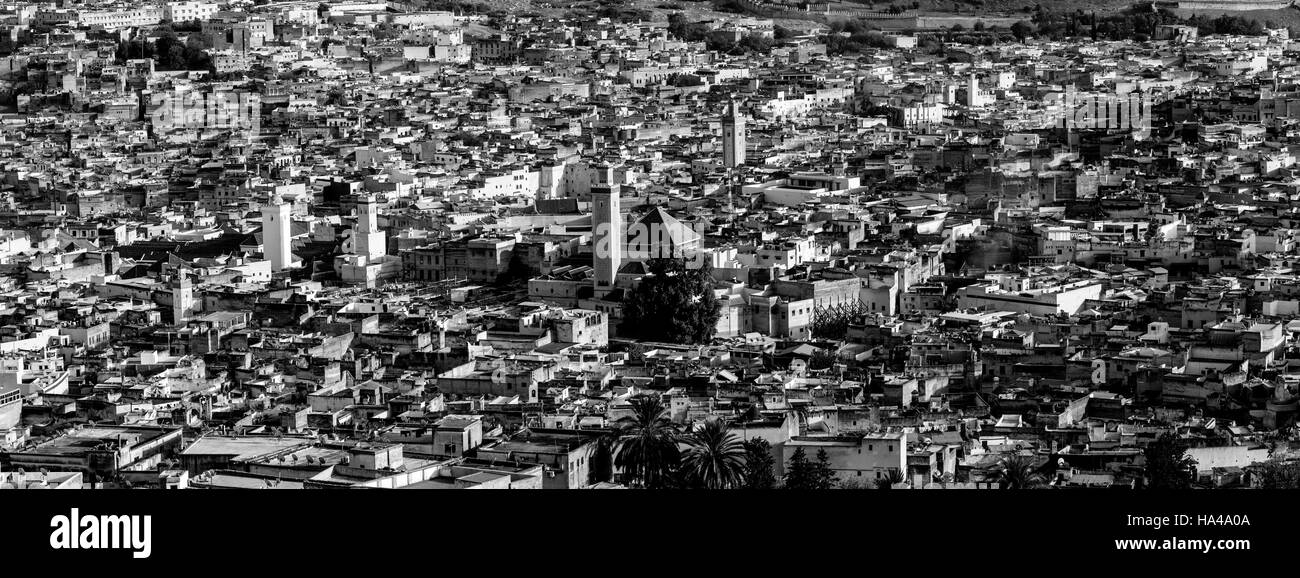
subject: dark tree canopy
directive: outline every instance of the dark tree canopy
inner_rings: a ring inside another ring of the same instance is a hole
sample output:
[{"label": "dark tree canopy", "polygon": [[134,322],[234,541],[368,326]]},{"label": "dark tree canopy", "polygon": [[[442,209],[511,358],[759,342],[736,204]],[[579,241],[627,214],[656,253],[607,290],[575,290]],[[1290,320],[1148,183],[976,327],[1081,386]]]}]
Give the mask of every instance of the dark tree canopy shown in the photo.
[{"label": "dark tree canopy", "polygon": [[745,470],[743,487],[747,489],[771,489],[776,487],[777,483],[775,476],[775,461],[772,455],[771,445],[767,440],[760,438],[754,438],[744,442],[746,470]]},{"label": "dark tree canopy", "polygon": [[1146,468],[1147,487],[1153,489],[1190,489],[1195,473],[1196,462],[1187,455],[1188,444],[1171,433],[1165,433],[1158,438],[1144,449]]},{"label": "dark tree canopy", "polygon": [[813,465],[813,479],[814,489],[829,489],[833,487],[835,479],[834,473],[830,467],[828,453],[823,449],[819,449],[817,456],[817,460]]},{"label": "dark tree canopy", "polygon": [[1300,462],[1266,462],[1260,465],[1252,475],[1256,477],[1256,486],[1263,489],[1300,489]]},{"label": "dark tree canopy", "polygon": [[811,489],[813,476],[813,466],[802,447],[798,447],[786,463],[782,486],[786,489]]},{"label": "dark tree canopy", "polygon": [[628,480],[643,487],[652,489],[663,488],[672,485],[681,461],[676,428],[668,418],[668,410],[657,396],[642,394],[629,399],[633,412],[631,416],[623,418],[618,425],[620,435],[613,454],[615,466],[621,469]]},{"label": "dark tree canopy", "polygon": [[717,418],[708,420],[683,440],[689,447],[682,456],[681,469],[683,481],[691,488],[724,489],[743,487],[745,483],[746,465],[746,449],[740,437],[730,431],[729,426],[723,421]]},{"label": "dark tree canopy", "polygon": [[498,274],[496,281],[496,285],[507,285],[528,280],[536,274],[535,270],[525,262],[518,252],[512,252],[505,270]]},{"label": "dark tree canopy", "polygon": [[200,70],[214,72],[212,57],[206,52],[207,44],[198,34],[192,34],[183,43],[170,27],[160,27],[161,36],[151,43],[146,40],[132,40],[119,43],[116,53],[117,61],[123,62],[129,59],[149,58],[154,59],[159,70]]},{"label": "dark tree canopy", "polygon": [[617,431],[616,430],[597,439],[596,446],[591,458],[589,469],[588,483],[592,484],[611,481],[613,477],[613,469],[614,451],[618,441]]},{"label": "dark tree canopy", "polygon": [[677,343],[706,343],[712,339],[721,313],[721,305],[714,297],[712,290],[711,266],[705,261],[701,267],[694,267],[694,262],[679,258],[650,259],[647,264],[651,274],[642,279],[638,287],[627,295],[624,304],[624,319],[620,329],[623,334],[644,340]]},{"label": "dark tree canopy", "polygon": [[1001,488],[1006,489],[1028,489],[1040,487],[1044,484],[1044,478],[1039,471],[1040,465],[1034,458],[1017,455],[1011,455],[1000,460],[995,471],[995,476]]},{"label": "dark tree canopy", "polygon": [[701,42],[706,40],[709,30],[708,25],[702,22],[688,22],[684,14],[680,12],[676,12],[669,15],[668,20],[668,32],[674,37],[682,41],[689,42]]},{"label": "dark tree canopy", "polygon": [[815,490],[830,489],[834,486],[834,475],[829,465],[829,458],[824,449],[818,451],[816,462],[809,460],[804,449],[801,447],[796,449],[787,463],[785,473],[783,477],[783,487],[787,489]]}]

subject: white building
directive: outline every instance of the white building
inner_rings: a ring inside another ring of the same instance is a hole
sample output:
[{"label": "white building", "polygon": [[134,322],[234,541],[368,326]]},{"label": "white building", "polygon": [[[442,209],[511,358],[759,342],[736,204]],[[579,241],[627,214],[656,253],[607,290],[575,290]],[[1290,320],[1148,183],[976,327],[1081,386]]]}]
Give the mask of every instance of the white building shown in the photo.
[{"label": "white building", "polygon": [[194,20],[207,20],[213,17],[219,10],[218,4],[192,1],[190,2],[169,2],[163,5],[163,18],[175,22],[186,22]]},{"label": "white building", "polygon": [[292,259],[290,248],[291,237],[290,232],[291,225],[290,216],[291,206],[276,195],[270,204],[262,207],[263,251],[265,258],[271,262],[271,268],[273,272],[279,272],[290,266]]}]

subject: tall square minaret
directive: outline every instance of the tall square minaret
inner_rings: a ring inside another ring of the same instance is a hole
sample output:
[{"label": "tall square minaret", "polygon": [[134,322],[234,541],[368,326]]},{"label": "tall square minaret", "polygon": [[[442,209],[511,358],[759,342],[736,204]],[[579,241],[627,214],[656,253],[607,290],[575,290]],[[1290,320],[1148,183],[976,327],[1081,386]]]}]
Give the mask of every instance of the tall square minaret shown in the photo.
[{"label": "tall square minaret", "polygon": [[595,167],[595,181],[591,187],[593,240],[593,253],[595,273],[594,295],[601,298],[612,290],[617,272],[621,265],[624,234],[620,212],[620,186],[613,182],[613,169],[607,165],[602,164]]},{"label": "tall square minaret", "polygon": [[723,159],[725,168],[733,168],[745,164],[746,142],[744,120],[734,102],[730,102],[722,123],[723,139]]},{"label": "tall square minaret", "polygon": [[261,208],[262,219],[263,253],[265,258],[271,262],[271,268],[274,273],[284,270],[291,264],[292,258],[290,248],[290,205],[284,202],[280,195],[274,195],[269,203]]},{"label": "tall square minaret", "polygon": [[384,231],[379,229],[377,223],[377,208],[371,195],[364,195],[359,198],[356,206],[357,218],[356,229],[354,233],[355,245],[354,254],[364,256],[372,260],[386,255],[386,235]]}]

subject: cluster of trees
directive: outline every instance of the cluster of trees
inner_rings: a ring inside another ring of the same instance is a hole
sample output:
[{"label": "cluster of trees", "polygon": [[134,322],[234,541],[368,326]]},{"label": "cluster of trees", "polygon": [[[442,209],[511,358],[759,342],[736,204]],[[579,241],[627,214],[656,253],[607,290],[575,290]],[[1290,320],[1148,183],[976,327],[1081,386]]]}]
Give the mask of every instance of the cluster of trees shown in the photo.
[{"label": "cluster of trees", "polygon": [[[488,3],[472,0],[424,0],[415,5],[421,6],[423,10],[450,11],[461,13],[476,14],[492,14],[501,12]],[[321,4],[324,10],[328,10],[328,4]]]},{"label": "cluster of trees", "polygon": [[[733,43],[722,40],[719,36],[711,34],[709,26],[703,22],[688,22],[682,12],[676,12],[668,16],[668,30],[671,35],[683,41],[690,42],[705,42],[708,50],[732,54],[746,54],[750,53],[769,54],[774,44],[774,39],[754,34],[745,35],[740,41]],[[778,28],[774,36],[783,33],[790,35],[788,30]]]},{"label": "cluster of trees", "polygon": [[[852,485],[837,483],[826,452],[820,449],[815,459],[810,459],[802,448],[797,449],[787,462],[783,476],[777,480],[771,445],[761,437],[744,441],[721,420],[709,420],[693,432],[681,433],[667,416],[668,411],[657,396],[642,395],[631,398],[633,415],[620,421],[611,434],[600,438],[593,458],[588,481],[594,483],[612,480],[614,466],[624,473],[625,481],[635,486],[653,489],[683,488],[720,489],[828,489],[848,487]],[[903,479],[901,472],[893,472],[875,485],[884,490]]]},{"label": "cluster of trees", "polygon": [[829,458],[825,450],[819,450],[816,461],[809,460],[804,450],[800,446],[791,456],[783,476],[783,487],[787,489],[832,489],[835,485],[834,473],[829,465]]},{"label": "cluster of trees", "polygon": [[175,22],[171,21],[164,21],[162,25],[165,26],[169,26],[172,30],[180,32],[200,32],[202,29],[202,22],[197,19],[190,19],[192,20]]},{"label": "cluster of trees", "polygon": [[[838,55],[859,53],[871,48],[886,48],[891,45],[881,32],[873,26],[860,20],[849,20],[847,21],[836,21],[830,24],[831,33],[826,40],[828,53],[832,55]],[[850,35],[847,37],[842,35],[846,33]]]},{"label": "cluster of trees", "polygon": [[1269,21],[1262,23],[1258,20],[1227,14],[1214,18],[1199,13],[1186,20],[1186,24],[1196,26],[1199,33],[1204,35],[1213,34],[1251,35],[1256,36],[1266,34],[1266,28],[1279,28],[1276,23]]},{"label": "cluster of trees", "polygon": [[[830,23],[831,34],[826,39],[828,53],[832,55],[840,55],[861,53],[873,49],[891,48],[892,44],[880,30],[870,23],[860,20],[840,20]],[[942,50],[942,43],[933,36],[925,36],[920,39],[917,47],[918,51],[926,53],[936,53]],[[850,35],[845,38],[844,33]]]},{"label": "cluster of trees", "polygon": [[446,137],[448,141],[460,141],[463,146],[473,148],[483,146],[488,140],[484,134],[478,134],[466,131],[458,131]]},{"label": "cluster of trees", "polygon": [[692,22],[688,21],[683,12],[676,12],[668,15],[668,30],[669,34],[678,39],[686,42],[700,42],[706,40],[710,30],[707,24],[703,22]]},{"label": "cluster of trees", "polygon": [[715,51],[734,54],[738,53],[746,53],[769,54],[774,44],[774,40],[766,37],[753,34],[745,35],[738,43],[730,44],[722,41],[716,38],[712,38],[706,43],[708,48]]},{"label": "cluster of trees", "polygon": [[832,34],[848,33],[851,35],[856,35],[878,30],[878,27],[866,21],[854,19],[855,20],[837,20],[830,23],[829,28]]},{"label": "cluster of trees", "polygon": [[[1187,453],[1188,445],[1184,440],[1171,433],[1165,433],[1144,448],[1145,468],[1145,487],[1151,489],[1190,489],[1195,479],[1196,463]],[[1004,458],[998,464],[993,476],[1003,489],[1028,489],[1046,486],[1045,465],[1030,457],[1014,455]],[[1267,463],[1259,473],[1263,478],[1262,487],[1291,489],[1300,487],[1300,463]]]},{"label": "cluster of trees", "polygon": [[1192,487],[1196,469],[1196,462],[1187,455],[1188,443],[1171,433],[1164,433],[1144,449],[1146,473],[1146,487],[1152,489],[1187,489]]},{"label": "cluster of trees", "polygon": [[651,489],[686,487],[722,489],[727,488],[746,488],[765,483],[774,477],[769,463],[764,473],[762,461],[749,457],[761,451],[757,445],[743,442],[720,421],[712,420],[695,432],[683,436],[668,417],[668,411],[657,396],[641,395],[630,399],[633,414],[618,423],[612,433],[598,440],[589,475],[589,482],[595,483],[612,480],[615,465],[622,470],[628,483]]},{"label": "cluster of trees", "polygon": [[653,19],[653,14],[647,10],[634,8],[626,6],[621,0],[601,0],[597,9],[596,14],[598,18],[609,18],[615,21],[647,21]]},{"label": "cluster of trees", "polygon": [[1216,17],[1200,14],[1185,18],[1165,9],[1153,9],[1151,5],[1136,5],[1120,13],[1100,16],[1078,10],[1071,12],[1052,12],[1038,7],[1033,16],[1033,26],[1026,24],[1012,30],[1016,37],[1022,39],[1029,35],[1056,40],[1072,37],[1089,36],[1094,39],[1147,41],[1153,37],[1158,26],[1165,25],[1180,25],[1195,26],[1201,34],[1261,35],[1266,33],[1266,27],[1276,27],[1274,23],[1260,21],[1240,16],[1226,14]]},{"label": "cluster of trees", "polygon": [[915,10],[920,8],[920,2],[913,2],[909,5],[906,4],[902,5],[891,4],[883,10],[889,14],[902,14],[910,10]]},{"label": "cluster of trees", "polygon": [[[825,451],[820,449],[813,459],[800,447],[791,456],[778,483],[770,443],[760,438],[744,441],[721,420],[710,420],[694,431],[683,433],[669,419],[667,409],[656,395],[641,395],[631,398],[633,415],[619,421],[612,433],[599,439],[589,475],[590,483],[612,480],[614,467],[622,470],[626,482],[643,488],[768,489],[825,489],[862,487],[850,482],[837,482]],[[1146,465],[1146,487],[1152,489],[1186,489],[1192,487],[1196,464],[1187,454],[1187,442],[1167,432],[1143,449]],[[1011,455],[1000,460],[992,477],[1004,489],[1031,489],[1047,486],[1046,464],[1031,456]],[[1300,462],[1276,462],[1263,465],[1259,473],[1262,487],[1292,489],[1300,487]],[[888,489],[905,480],[901,471],[891,471],[889,475],[872,483],[876,489]]]},{"label": "cluster of trees", "polygon": [[716,11],[748,15],[758,17],[772,17],[771,12],[756,7],[756,5],[746,5],[737,0],[714,0],[713,7]]},{"label": "cluster of trees", "polygon": [[398,39],[401,35],[403,31],[390,22],[384,21],[371,30],[371,35],[378,41],[384,41]]},{"label": "cluster of trees", "polygon": [[[1262,35],[1270,28],[1278,28],[1276,23],[1227,14],[1216,17],[1197,15],[1183,18],[1168,10],[1154,8],[1150,5],[1138,5],[1116,14],[1099,15],[1078,10],[1071,12],[1053,12],[1038,5],[1029,21],[1018,21],[1006,29],[986,29],[982,22],[977,22],[970,31],[958,24],[944,31],[942,41],[970,45],[989,45],[1012,40],[1023,41],[1031,37],[1055,40],[1077,37],[1090,37],[1095,40],[1150,40],[1160,25],[1183,25],[1196,27],[1200,34]],[[827,37],[828,52],[837,55],[858,53],[871,49],[889,47],[887,39],[869,24],[855,20],[831,22],[830,27],[832,34]],[[942,51],[942,45],[933,37],[925,37],[917,49],[922,52],[933,53]]]},{"label": "cluster of trees", "polygon": [[714,297],[711,265],[705,260],[699,267],[683,258],[657,258],[646,261],[650,274],[624,298],[624,319],[619,331],[623,334],[645,340],[675,343],[708,343],[712,338],[721,315],[721,305]]},{"label": "cluster of trees", "polygon": [[1257,486],[1264,489],[1300,489],[1300,462],[1266,462],[1259,467],[1257,471],[1252,474],[1258,478]]},{"label": "cluster of trees", "polygon": [[205,70],[211,72],[215,71],[211,56],[205,50],[209,47],[199,34],[190,34],[183,43],[171,27],[161,27],[158,31],[162,34],[152,43],[145,39],[135,39],[118,43],[116,57],[120,63],[129,59],[150,58],[155,60],[157,69],[162,70]]},{"label": "cluster of trees", "polygon": [[990,29],[981,21],[977,21],[972,26],[969,33],[962,24],[956,24],[944,32],[944,41],[961,44],[990,46],[1000,42],[1008,42],[1015,38],[1013,31],[1001,32],[995,29]]},{"label": "cluster of trees", "polygon": [[676,73],[672,73],[666,81],[668,85],[676,87],[692,87],[703,86],[706,84],[703,79],[698,76],[692,74]]}]

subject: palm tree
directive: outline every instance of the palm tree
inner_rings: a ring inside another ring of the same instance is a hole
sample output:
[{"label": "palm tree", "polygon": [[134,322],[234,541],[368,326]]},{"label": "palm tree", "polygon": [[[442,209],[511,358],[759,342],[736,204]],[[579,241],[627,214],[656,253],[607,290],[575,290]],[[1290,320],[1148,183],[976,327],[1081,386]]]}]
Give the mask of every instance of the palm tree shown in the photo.
[{"label": "palm tree", "polygon": [[647,488],[657,488],[665,486],[681,458],[677,443],[678,434],[667,416],[668,411],[656,395],[636,395],[629,400],[633,410],[633,415],[620,420],[621,434],[616,448],[614,464],[624,472],[632,482],[637,482]]},{"label": "palm tree", "polygon": [[905,482],[905,478],[901,471],[897,469],[889,469],[883,477],[875,481],[875,489],[893,489],[894,485]]},{"label": "palm tree", "polygon": [[619,440],[619,433],[618,429],[612,429],[596,438],[595,445],[590,461],[588,484],[611,481],[613,475],[613,465],[615,448]]},{"label": "palm tree", "polygon": [[682,468],[687,479],[694,485],[710,489],[725,489],[743,486],[746,469],[746,449],[738,436],[730,432],[727,424],[718,419],[710,419],[685,439],[686,443],[690,446],[683,457]]},{"label": "palm tree", "polygon": [[1027,489],[1041,486],[1044,482],[1043,476],[1037,471],[1039,466],[1034,458],[1018,455],[1011,455],[1001,459],[996,468],[995,476],[1003,489]]}]

